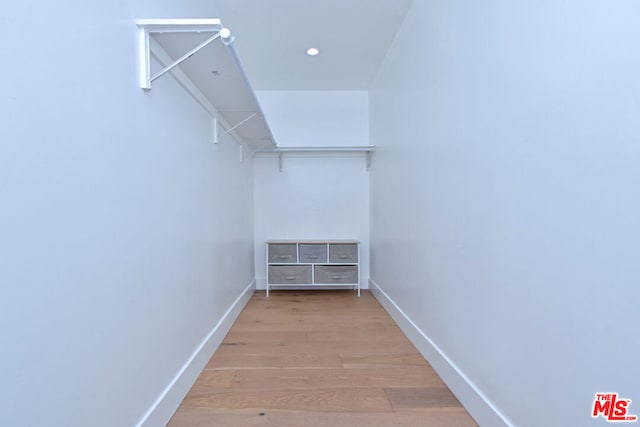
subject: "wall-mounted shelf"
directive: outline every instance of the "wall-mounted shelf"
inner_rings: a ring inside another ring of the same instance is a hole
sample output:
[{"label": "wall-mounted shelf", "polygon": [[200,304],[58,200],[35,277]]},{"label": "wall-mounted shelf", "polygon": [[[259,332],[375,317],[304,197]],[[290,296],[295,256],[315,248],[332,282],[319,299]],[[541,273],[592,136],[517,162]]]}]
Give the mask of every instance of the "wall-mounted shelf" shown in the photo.
[{"label": "wall-mounted shelf", "polygon": [[312,147],[307,147],[303,146],[297,147],[290,146],[288,147],[278,147],[271,149],[259,149],[254,151],[255,154],[278,155],[279,161],[279,169],[281,173],[283,170],[283,155],[286,153],[363,153],[366,157],[366,169],[369,170],[371,166],[371,156],[375,150],[375,146],[334,146]]},{"label": "wall-mounted shelf", "polygon": [[219,19],[145,19],[136,21],[139,31],[140,71],[139,77],[141,89],[151,90],[155,81],[170,73],[209,113],[213,119],[212,140],[217,143],[225,134],[230,134],[252,151],[277,148],[273,136],[233,44],[234,37]]}]

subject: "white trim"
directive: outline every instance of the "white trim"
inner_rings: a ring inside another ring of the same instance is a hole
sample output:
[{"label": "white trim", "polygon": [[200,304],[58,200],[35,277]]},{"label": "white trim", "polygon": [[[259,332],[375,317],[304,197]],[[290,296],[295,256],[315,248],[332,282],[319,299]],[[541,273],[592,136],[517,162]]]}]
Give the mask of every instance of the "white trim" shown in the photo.
[{"label": "white trim", "polygon": [[[266,290],[266,277],[256,277],[256,290]],[[360,290],[369,289],[369,284],[368,286],[369,281],[367,277],[361,277],[360,284]],[[308,290],[310,286],[296,288],[296,287],[289,286],[288,289],[301,289]],[[336,287],[336,289],[345,289],[345,287]]]},{"label": "white trim", "polygon": [[135,22],[140,28],[145,28],[154,32],[216,32],[222,29],[223,26],[220,19],[204,18],[206,19],[140,19]]},{"label": "white trim", "polygon": [[293,146],[283,146],[270,149],[261,149],[254,151],[257,153],[266,154],[273,153],[296,152],[371,152],[375,151],[375,147],[370,145],[366,145],[362,146],[301,146],[297,147]]},{"label": "white trim", "polygon": [[346,153],[347,154],[357,154],[364,153],[366,156],[366,170],[369,171],[371,166],[371,158],[372,154],[375,150],[375,146],[367,145],[365,146],[346,146],[302,147],[295,147],[291,146],[287,147],[275,147],[271,148],[254,150],[254,155],[266,155],[277,154],[279,161],[279,171],[283,172],[283,156],[285,153],[298,154],[312,154],[317,155],[325,153],[334,154]]},{"label": "white trim", "polygon": [[192,386],[195,381],[221,343],[234,322],[253,294],[255,289],[255,280],[253,280],[242,292],[225,313],[207,336],[196,349],[170,383],[136,425],[136,427],[153,427],[167,424]]},{"label": "white trim", "polygon": [[448,356],[425,334],[379,286],[375,281],[369,278],[370,285],[369,290],[390,315],[413,344],[434,369],[469,413],[480,426],[503,427],[509,427],[514,426],[508,420],[464,374]]}]

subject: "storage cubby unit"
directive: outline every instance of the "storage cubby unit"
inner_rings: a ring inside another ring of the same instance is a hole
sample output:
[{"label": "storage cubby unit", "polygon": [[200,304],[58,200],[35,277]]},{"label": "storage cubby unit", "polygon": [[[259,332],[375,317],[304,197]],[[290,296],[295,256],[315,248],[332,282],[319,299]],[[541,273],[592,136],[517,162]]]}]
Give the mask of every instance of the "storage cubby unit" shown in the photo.
[{"label": "storage cubby unit", "polygon": [[266,295],[269,296],[270,287],[330,288],[339,287],[352,287],[360,297],[359,240],[271,240],[266,242],[266,263],[267,267],[266,276]]}]

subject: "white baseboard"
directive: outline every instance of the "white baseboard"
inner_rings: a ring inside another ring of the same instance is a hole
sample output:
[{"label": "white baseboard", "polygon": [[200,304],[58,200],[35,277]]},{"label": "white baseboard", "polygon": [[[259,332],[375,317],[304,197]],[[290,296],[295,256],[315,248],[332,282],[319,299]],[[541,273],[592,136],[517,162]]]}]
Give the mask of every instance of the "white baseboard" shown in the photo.
[{"label": "white baseboard", "polygon": [[373,280],[369,279],[370,284],[369,288],[371,292],[390,315],[413,344],[438,374],[448,387],[478,424],[483,427],[508,427],[513,425],[506,418],[469,380],[439,347],[431,340]]},{"label": "white baseboard", "polygon": [[[266,278],[264,277],[260,277],[256,278],[256,289],[259,290],[265,290],[266,288]],[[361,289],[368,289],[368,285],[369,281],[367,277],[361,277],[360,280],[361,284],[360,282]],[[299,289],[308,289],[302,287]],[[290,289],[295,289],[292,287],[290,287]],[[338,289],[340,288],[335,288]]]},{"label": "white baseboard", "polygon": [[196,380],[227,334],[234,322],[253,294],[255,289],[255,279],[244,290],[228,309],[219,321],[186,362],[171,382],[135,427],[150,427],[165,426],[169,421]]}]

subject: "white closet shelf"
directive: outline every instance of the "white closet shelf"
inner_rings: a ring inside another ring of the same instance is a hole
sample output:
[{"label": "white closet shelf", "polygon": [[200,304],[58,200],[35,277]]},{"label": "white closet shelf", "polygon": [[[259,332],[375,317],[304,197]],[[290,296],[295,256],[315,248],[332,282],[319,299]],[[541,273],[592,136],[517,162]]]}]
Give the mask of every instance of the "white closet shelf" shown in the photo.
[{"label": "white closet shelf", "polygon": [[372,154],[375,150],[375,146],[368,145],[368,146],[297,146],[276,147],[269,149],[262,149],[254,150],[254,154],[276,154],[279,158],[279,169],[281,173],[283,170],[283,154],[288,153],[364,153],[366,156],[366,169],[369,170],[371,166],[371,158]]},{"label": "white closet shelf", "polygon": [[152,84],[166,74],[170,73],[179,83],[213,118],[212,140],[216,142],[228,133],[251,151],[277,148],[273,136],[233,43],[234,37],[229,29],[225,28],[220,19],[141,19],[136,22],[139,32],[140,72],[139,76],[141,88],[148,91],[152,89]]},{"label": "white closet shelf", "polygon": [[256,153],[274,153],[297,152],[373,152],[376,148],[373,146],[282,146],[271,149],[264,149],[256,150]]}]

